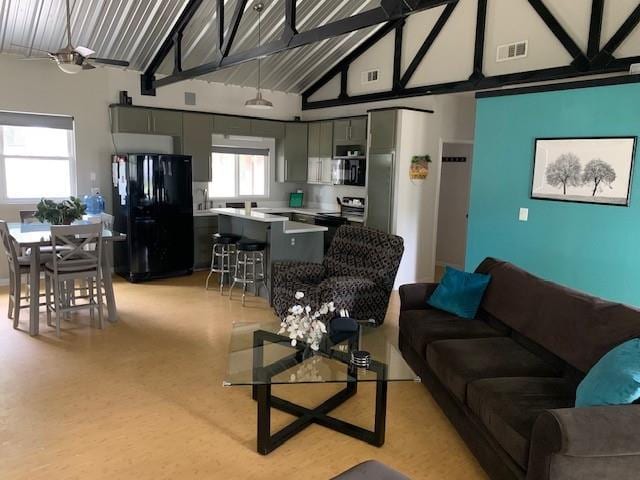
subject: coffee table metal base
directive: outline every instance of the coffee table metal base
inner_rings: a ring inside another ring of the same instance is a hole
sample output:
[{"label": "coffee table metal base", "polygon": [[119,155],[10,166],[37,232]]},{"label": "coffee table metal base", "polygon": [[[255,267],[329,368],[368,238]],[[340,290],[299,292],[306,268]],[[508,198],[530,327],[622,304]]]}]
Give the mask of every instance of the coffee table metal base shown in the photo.
[{"label": "coffee table metal base", "polygon": [[[257,401],[257,452],[263,455],[267,455],[291,438],[312,424],[320,425],[378,447],[384,445],[385,437],[387,394],[387,381],[383,380],[385,365],[378,362],[371,362],[369,369],[376,372],[379,380],[375,382],[376,387],[374,428],[372,431],[328,415],[330,412],[352,397],[357,393],[357,381],[346,382],[346,387],[315,408],[307,408],[273,395],[271,391],[272,385],[267,382],[253,385],[253,399]],[[274,434],[271,433],[271,408],[299,417],[297,419]],[[263,345],[265,341],[281,341],[283,338],[269,332],[257,331],[254,335],[254,346]],[[254,367],[261,367],[263,375],[276,374],[274,370],[275,365],[263,367],[261,355],[254,354]],[[341,352],[333,352],[334,358],[342,361],[350,370],[351,374],[356,377],[357,373],[347,360],[347,356]],[[278,362],[278,372],[287,364],[286,360]],[[293,356],[301,354],[298,350]]]}]

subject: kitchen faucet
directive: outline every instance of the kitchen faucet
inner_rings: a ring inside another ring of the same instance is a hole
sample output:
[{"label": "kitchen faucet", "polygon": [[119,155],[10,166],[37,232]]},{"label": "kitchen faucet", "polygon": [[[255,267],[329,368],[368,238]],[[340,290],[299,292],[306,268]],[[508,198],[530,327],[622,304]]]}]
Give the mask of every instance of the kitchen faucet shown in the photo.
[{"label": "kitchen faucet", "polygon": [[200,188],[196,191],[201,192],[202,192],[203,197],[203,201],[199,206],[199,210],[206,210],[208,205],[208,189],[206,188]]}]

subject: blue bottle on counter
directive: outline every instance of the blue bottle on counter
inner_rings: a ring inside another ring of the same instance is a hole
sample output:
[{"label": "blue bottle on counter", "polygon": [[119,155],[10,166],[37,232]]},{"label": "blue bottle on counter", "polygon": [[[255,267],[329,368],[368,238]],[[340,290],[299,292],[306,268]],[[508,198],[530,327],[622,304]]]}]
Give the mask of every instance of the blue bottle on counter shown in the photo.
[{"label": "blue bottle on counter", "polygon": [[104,199],[98,191],[96,194],[88,195],[83,196],[83,202],[86,206],[86,213],[90,215],[97,215],[103,213],[105,209],[105,204]]}]

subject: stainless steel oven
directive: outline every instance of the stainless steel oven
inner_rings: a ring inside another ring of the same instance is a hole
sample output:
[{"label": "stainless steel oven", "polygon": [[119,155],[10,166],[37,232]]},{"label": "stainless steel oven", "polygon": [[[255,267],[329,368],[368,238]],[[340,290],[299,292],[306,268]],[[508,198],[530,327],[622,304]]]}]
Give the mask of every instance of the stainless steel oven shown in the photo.
[{"label": "stainless steel oven", "polygon": [[344,185],[365,186],[366,172],[366,157],[340,157],[332,159],[332,183],[335,185]]}]

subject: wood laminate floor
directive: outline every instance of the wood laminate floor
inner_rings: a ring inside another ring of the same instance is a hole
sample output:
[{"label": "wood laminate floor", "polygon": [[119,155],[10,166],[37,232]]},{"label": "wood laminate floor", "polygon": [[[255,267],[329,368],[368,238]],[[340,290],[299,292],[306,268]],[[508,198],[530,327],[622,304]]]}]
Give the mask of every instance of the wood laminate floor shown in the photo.
[{"label": "wood laminate floor", "polygon": [[[310,427],[265,458],[255,452],[255,427],[256,409],[248,388],[222,388],[231,322],[274,318],[265,301],[251,298],[246,309],[213,291],[205,292],[203,274],[188,277],[134,285],[119,281],[115,286],[121,320],[102,331],[88,327],[86,315],[65,324],[60,340],[41,318],[41,336],[33,338],[26,333],[28,312],[23,310],[22,331],[15,331],[6,316],[7,292],[0,292],[0,479],[136,479],[326,479],[359,462],[374,458],[393,466],[414,479],[486,479],[484,473],[424,387],[413,383],[391,383],[389,389],[386,444],[379,449],[318,426]],[[371,427],[373,412],[373,386],[361,386],[358,395],[337,410],[335,415]],[[305,405],[319,402],[336,389],[336,385],[274,387],[275,393]],[[397,298],[393,301],[386,328],[394,328],[397,323]],[[275,429],[292,419],[275,411],[272,422]]]}]

